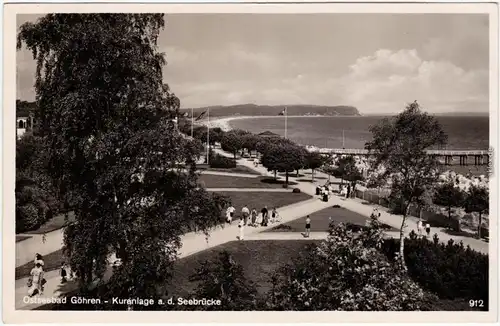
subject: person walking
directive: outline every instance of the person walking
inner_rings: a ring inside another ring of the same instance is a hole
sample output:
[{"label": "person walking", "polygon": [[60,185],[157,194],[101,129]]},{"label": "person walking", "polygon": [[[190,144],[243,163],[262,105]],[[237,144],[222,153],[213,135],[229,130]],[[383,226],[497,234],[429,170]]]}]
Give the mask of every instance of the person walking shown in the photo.
[{"label": "person walking", "polygon": [[262,217],[261,226],[267,226],[268,222],[268,211],[267,206],[263,206],[265,207],[261,210]]},{"label": "person walking", "polygon": [[350,198],[351,192],[351,187],[350,183],[347,185],[346,198]]},{"label": "person walking", "polygon": [[239,240],[244,240],[244,227],[245,225],[243,219],[240,219],[239,224],[238,222],[239,234]]},{"label": "person walking", "polygon": [[305,237],[309,237],[310,235],[311,222],[310,217],[311,216],[307,215],[305,229]]},{"label": "person walking", "polygon": [[273,207],[271,214],[271,222],[272,224],[276,222],[277,222],[278,216],[279,215],[277,211],[276,207]]},{"label": "person walking", "polygon": [[258,213],[257,212],[255,208],[253,208],[251,212],[251,222],[252,224],[250,225],[254,227],[258,225],[256,223]]},{"label": "person walking", "polygon": [[427,236],[428,238],[430,235],[431,228],[429,223],[426,223],[425,228]]},{"label": "person walking", "polygon": [[250,212],[246,204],[242,209],[242,214],[244,222],[244,225],[247,225],[249,214],[250,216]]},{"label": "person walking", "polygon": [[234,216],[235,209],[230,202],[229,206],[226,211],[226,217],[227,223],[231,224],[232,220]]},{"label": "person walking", "polygon": [[422,236],[423,228],[424,227],[423,223],[421,219],[419,219],[417,223],[417,230],[418,236]]},{"label": "person walking", "polygon": [[67,282],[67,277],[66,264],[63,262],[61,266],[60,273],[61,279],[61,283],[63,284]]},{"label": "person walking", "polygon": [[44,274],[42,266],[38,261],[35,266],[30,272],[30,279],[28,282],[29,287],[28,291],[28,295],[31,297],[37,294],[42,294],[43,292],[43,286]]}]

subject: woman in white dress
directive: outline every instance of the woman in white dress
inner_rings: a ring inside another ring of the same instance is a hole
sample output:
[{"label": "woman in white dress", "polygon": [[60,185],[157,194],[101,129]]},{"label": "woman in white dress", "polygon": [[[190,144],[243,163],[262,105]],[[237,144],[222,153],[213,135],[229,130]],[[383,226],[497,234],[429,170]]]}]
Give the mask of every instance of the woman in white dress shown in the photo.
[{"label": "woman in white dress", "polygon": [[28,296],[32,296],[36,294],[42,294],[43,292],[43,286],[44,274],[42,266],[40,263],[37,263],[35,267],[31,270],[30,275],[31,285],[28,291]]}]

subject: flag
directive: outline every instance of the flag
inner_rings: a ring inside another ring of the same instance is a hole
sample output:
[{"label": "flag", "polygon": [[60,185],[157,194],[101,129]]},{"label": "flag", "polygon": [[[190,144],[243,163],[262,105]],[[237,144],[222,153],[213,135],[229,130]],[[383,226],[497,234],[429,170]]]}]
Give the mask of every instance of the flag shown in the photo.
[{"label": "flag", "polygon": [[206,114],[208,110],[207,110],[203,112],[194,120],[197,121],[203,118],[205,114]]},{"label": "flag", "polygon": [[279,113],[280,117],[281,115],[285,115],[286,111],[286,108],[285,108]]}]

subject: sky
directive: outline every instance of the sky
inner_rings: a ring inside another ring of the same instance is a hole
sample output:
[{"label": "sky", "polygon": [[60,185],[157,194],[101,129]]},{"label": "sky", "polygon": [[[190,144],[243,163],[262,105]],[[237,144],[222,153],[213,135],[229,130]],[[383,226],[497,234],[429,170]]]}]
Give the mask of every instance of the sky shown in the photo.
[{"label": "sky", "polygon": [[[164,80],[179,98],[183,108],[251,103],[274,105],[308,104],[323,105],[353,105],[363,114],[389,113],[399,111],[408,103],[416,100],[430,113],[464,112],[487,112],[489,108],[489,32],[487,15],[477,14],[330,14],[185,14],[165,15],[166,25],[159,38],[158,49],[166,55],[167,64],[164,68]],[[36,65],[29,50],[24,48],[17,53],[17,98],[32,101],[35,97],[33,84]],[[17,15],[18,26],[27,21],[35,21],[39,15]]]}]

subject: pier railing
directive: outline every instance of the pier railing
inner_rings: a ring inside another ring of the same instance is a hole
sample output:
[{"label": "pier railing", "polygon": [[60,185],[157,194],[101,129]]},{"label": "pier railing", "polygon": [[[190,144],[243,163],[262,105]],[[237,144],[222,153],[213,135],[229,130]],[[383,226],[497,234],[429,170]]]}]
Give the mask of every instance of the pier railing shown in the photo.
[{"label": "pier railing", "polygon": [[[443,156],[482,156],[489,155],[489,150],[429,150],[426,152],[430,155]],[[323,154],[340,154],[349,155],[368,155],[369,151],[366,149],[338,149],[335,148],[331,149],[319,149],[319,152]]]}]

